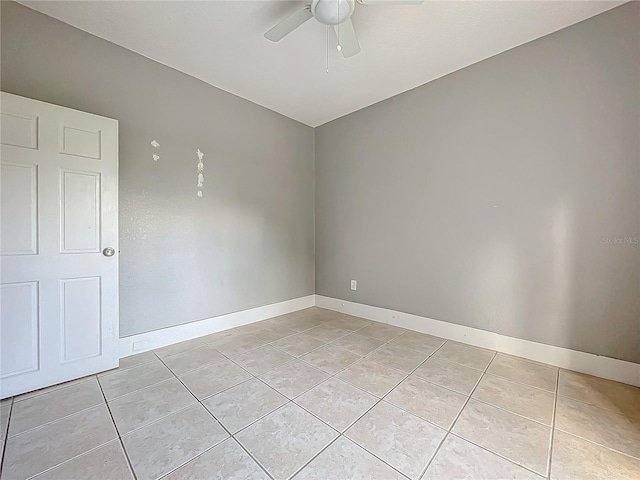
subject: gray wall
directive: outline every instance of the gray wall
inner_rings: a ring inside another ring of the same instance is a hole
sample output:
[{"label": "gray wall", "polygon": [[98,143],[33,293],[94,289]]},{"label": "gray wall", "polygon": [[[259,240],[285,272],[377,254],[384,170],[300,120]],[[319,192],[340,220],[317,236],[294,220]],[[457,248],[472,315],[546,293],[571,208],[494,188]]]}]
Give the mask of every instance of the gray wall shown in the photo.
[{"label": "gray wall", "polygon": [[[385,307],[541,342],[633,361],[640,362],[640,247],[617,239],[640,236],[640,71],[639,4],[634,2],[490,59],[316,129],[316,281],[319,294]],[[1,2],[1,90],[118,119],[120,123],[121,334],[129,335],[314,293],[314,132],[310,128],[16,4]],[[203,199],[195,197],[195,148],[205,151],[206,179]],[[161,161],[152,162],[151,139],[159,140]],[[351,278],[359,280],[357,293],[348,290]]]},{"label": "gray wall", "polygon": [[[120,123],[120,329],[124,336],[299,297],[314,293],[314,134],[313,129],[19,5],[1,1],[1,88],[5,91],[117,119]],[[205,182],[203,198],[196,198],[196,148],[205,152]],[[150,143],[154,138],[160,143],[158,164],[153,161]]]},{"label": "gray wall", "polygon": [[[640,12],[640,4],[633,2],[317,128],[316,133],[316,288],[318,294],[384,307],[548,344],[640,362],[640,244],[606,243],[605,239],[640,236]],[[350,292],[349,279],[358,279],[358,291]]]}]

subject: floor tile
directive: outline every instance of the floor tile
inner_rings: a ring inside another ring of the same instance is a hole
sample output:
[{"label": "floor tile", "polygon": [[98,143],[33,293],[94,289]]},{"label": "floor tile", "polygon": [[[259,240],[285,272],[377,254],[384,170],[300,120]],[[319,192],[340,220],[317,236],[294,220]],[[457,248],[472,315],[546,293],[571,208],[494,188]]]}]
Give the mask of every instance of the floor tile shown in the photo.
[{"label": "floor tile", "polygon": [[301,356],[326,344],[325,343],[313,337],[302,333],[301,333],[284,338],[273,343],[274,346],[293,356]]},{"label": "floor tile", "polygon": [[445,435],[445,431],[415,416],[389,404],[381,402],[372,409],[345,433],[346,436],[407,476],[412,479],[417,479]]},{"label": "floor tile", "polygon": [[42,474],[36,476],[34,480],[71,480],[94,479],[127,480],[133,480],[133,476],[131,472],[123,451],[119,440],[114,440],[106,444],[82,455],[74,458]]},{"label": "floor tile", "polygon": [[341,314],[338,312],[330,310],[317,307],[312,307],[300,311],[294,312],[290,315],[296,318],[301,319],[313,319],[323,323],[327,322],[336,318]]},{"label": "floor tile", "polygon": [[251,425],[236,435],[236,438],[276,480],[288,478],[338,436],[337,432],[293,403],[289,403]]},{"label": "floor tile", "polygon": [[382,364],[395,368],[408,374],[421,364],[427,357],[427,355],[422,353],[411,350],[398,346],[387,344],[380,347],[371,353],[368,358]]},{"label": "floor tile", "polygon": [[256,463],[238,444],[235,440],[229,438],[163,478],[162,480],[185,480],[189,479],[226,480],[269,480],[268,476]]},{"label": "floor tile", "polygon": [[195,396],[200,400],[250,379],[252,376],[229,360],[225,360],[184,375],[180,379]]},{"label": "floor tile", "polygon": [[295,476],[293,480],[407,480],[404,476],[368,452],[345,437],[341,437],[327,448]]},{"label": "floor tile", "polygon": [[[15,399],[16,402],[24,400],[46,393],[62,388],[86,381],[96,378],[96,374],[88,376],[66,382],[61,383],[40,389],[29,392],[16,396]],[[117,368],[109,371],[111,373],[118,371]]]},{"label": "floor tile", "polygon": [[269,345],[264,346],[233,358],[233,361],[254,375],[258,375],[290,361],[294,360],[294,357],[280,350]]},{"label": "floor tile", "polygon": [[389,344],[391,345],[413,350],[428,355],[432,354],[436,350],[445,343],[445,340],[438,337],[411,331],[406,331],[406,332],[392,340]]},{"label": "floor tile", "polygon": [[93,377],[88,381],[75,384],[15,403],[12,410],[9,435],[12,436],[78,412],[85,409],[105,403],[97,378]]},{"label": "floor tile", "polygon": [[122,437],[124,445],[138,480],[156,479],[170,472],[206,450],[227,438],[228,434],[224,430],[202,405],[196,404],[183,410],[167,416],[156,422],[146,426]]},{"label": "floor tile", "polygon": [[340,338],[331,343],[334,345],[347,350],[358,355],[367,355],[385,343],[384,341],[373,338],[360,335],[356,333],[351,334]]},{"label": "floor tile", "polygon": [[338,377],[370,393],[379,397],[383,396],[393,389],[406,375],[400,371],[365,358],[341,372]]},{"label": "floor tile", "polygon": [[489,364],[495,353],[495,352],[471,346],[449,341],[433,355],[438,358],[480,370],[484,370]]},{"label": "floor tile", "polygon": [[276,322],[272,322],[270,321],[268,326],[263,329],[261,333],[266,332],[277,336],[276,339],[285,337],[297,334],[298,332],[292,329],[291,329],[284,325],[279,324]]},{"label": "floor tile", "polygon": [[506,378],[510,380],[546,390],[555,393],[558,368],[543,365],[514,357],[498,353],[487,371],[491,374]]},{"label": "floor tile", "polygon": [[252,379],[206,399],[202,403],[230,432],[235,433],[253,422],[277,409],[289,401],[287,398],[257,379]]},{"label": "floor tile", "polygon": [[298,334],[299,332],[281,327],[276,327],[272,328],[274,329],[260,331],[252,334],[256,339],[261,340],[265,344],[270,343]]},{"label": "floor tile", "polygon": [[209,346],[205,345],[199,347],[193,348],[177,354],[164,357],[163,361],[167,367],[172,370],[175,375],[179,376],[205,366],[226,359],[219,352]]},{"label": "floor tile", "polygon": [[131,367],[136,366],[155,361],[158,361],[158,357],[156,355],[153,351],[146,352],[122,358],[119,361],[119,365],[118,369],[123,370]]},{"label": "floor tile", "polygon": [[345,329],[336,327],[329,324],[323,324],[306,331],[304,333],[325,342],[331,342],[343,337],[352,333],[352,331]]},{"label": "floor tile", "polygon": [[261,338],[251,334],[243,334],[209,343],[210,345],[223,354],[229,357],[242,354],[262,346],[268,343]]},{"label": "floor tile", "polygon": [[358,360],[362,357],[346,350],[340,348],[333,345],[326,345],[302,356],[301,359],[326,372],[332,375],[336,374]]},{"label": "floor tile", "polygon": [[473,394],[473,398],[499,407],[551,426],[555,400],[555,395],[550,392],[511,381],[504,378],[486,374],[481,380]]},{"label": "floor tile", "polygon": [[109,408],[114,419],[120,435],[124,435],[136,429],[146,425],[197,402],[193,395],[185,388],[179,380],[173,378],[117,398],[109,403]]},{"label": "floor tile", "polygon": [[236,328],[237,331],[244,334],[252,334],[263,331],[268,330],[269,326],[275,326],[269,319],[261,321],[257,322],[253,322],[248,324],[237,327]]},{"label": "floor tile", "polygon": [[555,428],[561,430],[635,457],[640,459],[640,420],[633,417],[627,417],[608,410],[570,399],[565,397],[559,396],[557,400]]},{"label": "floor tile", "polygon": [[303,332],[323,324],[325,322],[316,318],[309,317],[305,318],[290,318],[283,321],[282,324],[287,327],[298,332]]},{"label": "floor tile", "polygon": [[565,370],[560,370],[558,394],[568,397],[628,416],[640,419],[640,388],[601,378]]},{"label": "floor tile", "polygon": [[435,357],[430,357],[419,367],[415,370],[414,374],[422,378],[431,382],[466,395],[469,395],[482,375],[482,371],[470,368]]},{"label": "floor tile", "polygon": [[452,480],[457,479],[492,480],[498,479],[505,480],[539,480],[543,478],[492,453],[453,435],[448,435],[426,472],[421,480]]},{"label": "floor tile", "polygon": [[174,377],[172,373],[165,365],[160,362],[153,362],[134,367],[107,375],[99,377],[99,381],[105,396],[108,401],[117,397],[146,387]]},{"label": "floor tile", "polygon": [[454,425],[452,432],[472,442],[542,475],[546,475],[551,429],[541,424],[506,411],[471,399]]},{"label": "floor tile", "polygon": [[392,340],[407,331],[401,328],[386,324],[378,322],[372,322],[371,324],[363,328],[358,330],[358,334],[378,339],[386,342]]},{"label": "floor tile", "polygon": [[102,404],[77,413],[41,427],[7,439],[3,471],[3,479],[25,479],[37,474],[90,450],[117,438],[117,434],[106,405]]},{"label": "floor tile", "polygon": [[154,350],[155,354],[159,357],[162,358],[180,353],[188,350],[194,348],[204,345],[204,340],[201,338],[195,338],[193,339],[173,344]]},{"label": "floor tile", "polygon": [[372,322],[361,318],[344,314],[329,322],[329,324],[335,327],[353,331],[357,330],[372,324]]},{"label": "floor tile", "polygon": [[319,319],[325,322],[330,321],[345,315],[343,313],[328,309],[319,307],[311,307],[311,308],[304,310],[300,312],[303,316],[307,317],[308,316]]},{"label": "floor tile", "polygon": [[231,329],[224,330],[200,337],[202,341],[206,344],[210,344],[222,342],[241,335],[243,334],[237,330],[238,329],[233,328]]},{"label": "floor tile", "polygon": [[572,479],[589,480],[613,479],[620,480],[627,479],[631,480],[639,478],[640,466],[640,460],[618,453],[606,448],[557,430],[554,435],[553,450],[551,464],[551,480],[558,480]]},{"label": "floor tile", "polygon": [[330,377],[326,373],[299,360],[294,361],[276,368],[260,376],[263,381],[285,396],[292,399]]},{"label": "floor tile", "polygon": [[315,415],[335,429],[342,432],[347,428],[377,402],[378,398],[336,378],[332,378],[308,391],[299,397],[295,401],[304,408]]},{"label": "floor tile", "polygon": [[468,397],[428,382],[415,376],[410,376],[400,384],[389,394],[385,397],[385,401],[408,411],[445,429],[449,428],[464,405]]}]

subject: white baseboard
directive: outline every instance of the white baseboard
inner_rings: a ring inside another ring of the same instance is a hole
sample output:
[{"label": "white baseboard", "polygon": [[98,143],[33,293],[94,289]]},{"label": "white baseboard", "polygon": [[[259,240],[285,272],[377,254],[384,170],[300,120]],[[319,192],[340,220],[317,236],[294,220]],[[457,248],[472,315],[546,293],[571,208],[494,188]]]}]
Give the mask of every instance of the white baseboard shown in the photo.
[{"label": "white baseboard", "polygon": [[119,357],[121,358],[198,337],[259,321],[311,307],[315,305],[315,294],[290,300],[228,314],[139,334],[120,338],[118,346]]},{"label": "white baseboard", "polygon": [[633,385],[640,386],[640,364],[587,353],[516,338],[474,328],[377,307],[316,295],[315,300],[316,306],[416,331],[524,358],[600,377]]}]

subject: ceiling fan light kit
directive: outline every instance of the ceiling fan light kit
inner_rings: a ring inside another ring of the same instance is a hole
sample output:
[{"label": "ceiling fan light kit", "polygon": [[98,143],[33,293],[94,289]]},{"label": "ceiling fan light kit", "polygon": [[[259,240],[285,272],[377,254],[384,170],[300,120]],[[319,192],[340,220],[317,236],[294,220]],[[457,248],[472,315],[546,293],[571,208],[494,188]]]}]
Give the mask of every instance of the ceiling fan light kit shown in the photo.
[{"label": "ceiling fan light kit", "polygon": [[[356,0],[313,0],[311,4],[287,17],[264,34],[266,38],[274,42],[278,42],[312,18],[324,25],[333,26],[338,42],[337,48],[346,59],[353,56],[361,51],[360,47],[351,18],[356,6]],[[357,4],[366,5],[417,5],[422,4],[424,0],[357,0]]]}]

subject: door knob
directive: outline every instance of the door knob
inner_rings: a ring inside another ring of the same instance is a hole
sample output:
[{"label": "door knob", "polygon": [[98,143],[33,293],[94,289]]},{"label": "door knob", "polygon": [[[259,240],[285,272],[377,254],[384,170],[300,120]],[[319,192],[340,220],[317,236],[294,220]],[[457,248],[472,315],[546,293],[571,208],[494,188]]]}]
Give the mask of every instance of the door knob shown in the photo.
[{"label": "door knob", "polygon": [[108,257],[112,257],[115,253],[115,249],[111,247],[106,247],[102,252],[104,256]]}]

